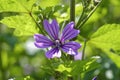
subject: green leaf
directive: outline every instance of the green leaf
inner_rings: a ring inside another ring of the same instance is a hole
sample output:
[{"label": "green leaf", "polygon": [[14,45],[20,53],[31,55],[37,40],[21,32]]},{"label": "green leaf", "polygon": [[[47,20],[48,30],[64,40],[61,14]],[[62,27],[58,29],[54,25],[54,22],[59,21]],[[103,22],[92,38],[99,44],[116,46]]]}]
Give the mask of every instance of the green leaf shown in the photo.
[{"label": "green leaf", "polygon": [[9,17],[5,17],[5,18],[1,20],[2,23],[6,25],[10,28],[15,28],[14,34],[17,36],[24,36],[22,35],[27,36],[32,35],[38,32],[37,27],[36,29],[36,24],[35,23],[29,15],[25,14],[24,15],[14,16]]},{"label": "green leaf", "polygon": [[39,6],[40,4],[41,8],[44,8],[54,6],[60,4],[60,1],[62,0],[38,0],[40,1]]},{"label": "green leaf", "polygon": [[56,70],[56,71],[63,72],[64,71],[71,72],[71,68],[67,67],[66,67],[62,64],[60,64]]},{"label": "green leaf", "polygon": [[90,41],[87,42],[92,45],[93,45],[98,48],[99,48],[106,53],[109,58],[115,63],[118,68],[120,68],[120,62],[119,64],[120,60],[120,56],[118,55],[120,50],[120,25],[118,24],[107,24],[103,26],[96,31],[91,37]]},{"label": "green leaf", "polygon": [[72,63],[71,65],[72,69],[71,74],[74,75],[78,75],[84,72],[87,72],[91,70],[95,69],[100,66],[97,62],[96,63],[97,58],[90,58],[88,59],[87,59],[83,61],[79,61],[79,60]]},{"label": "green leaf", "polygon": [[0,12],[14,12],[23,13],[22,15],[16,16],[5,17],[5,18],[1,20],[1,24],[2,23],[6,25],[10,28],[15,28],[14,34],[18,36],[23,36],[23,35],[25,36],[32,35],[37,32],[39,31],[36,29],[36,25],[35,22],[34,22],[29,14],[30,13],[32,13],[34,9],[35,12],[37,8],[37,7],[32,6],[36,3],[36,0],[0,0]]},{"label": "green leaf", "polygon": [[96,47],[101,49],[104,50],[112,50],[110,49],[116,50],[120,50],[120,46],[119,48],[120,44],[120,25],[118,24],[107,24],[103,26],[96,31],[91,37],[91,39],[87,42],[90,44],[96,46]]},{"label": "green leaf", "polygon": [[0,0],[0,12],[26,12],[31,11],[31,9],[36,0]]},{"label": "green leaf", "polygon": [[93,38],[94,37],[101,36],[105,34],[114,30],[120,30],[120,24],[107,24],[105,25],[104,25],[97,30],[91,37]]}]

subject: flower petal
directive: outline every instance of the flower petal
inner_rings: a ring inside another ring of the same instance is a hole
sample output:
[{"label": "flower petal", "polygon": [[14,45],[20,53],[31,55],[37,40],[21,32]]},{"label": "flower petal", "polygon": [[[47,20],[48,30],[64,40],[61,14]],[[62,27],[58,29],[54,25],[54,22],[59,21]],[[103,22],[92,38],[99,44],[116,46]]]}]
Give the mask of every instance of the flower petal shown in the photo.
[{"label": "flower petal", "polygon": [[65,47],[71,48],[76,50],[80,48],[81,46],[82,45],[78,43],[73,41],[71,41],[66,43],[62,46]]},{"label": "flower petal", "polygon": [[76,55],[77,53],[77,51],[81,46],[79,43],[71,41],[71,42],[66,43],[62,46],[62,50],[67,53],[71,55]]},{"label": "flower petal", "polygon": [[59,49],[59,51],[54,54],[53,54],[52,58],[56,57],[60,58],[61,56],[61,51]]},{"label": "flower petal", "polygon": [[57,40],[58,39],[59,27],[59,26],[56,20],[53,20],[51,24],[46,20],[44,20],[43,25],[44,23],[44,28],[49,35],[54,39]]},{"label": "flower petal", "polygon": [[61,51],[57,48],[53,48],[47,52],[46,55],[47,58],[50,58],[59,57],[57,58],[61,57]]},{"label": "flower petal", "polygon": [[81,60],[82,58],[82,52],[79,52],[78,54],[74,56],[74,60]]},{"label": "flower petal", "polygon": [[55,44],[49,39],[41,34],[36,34],[35,33],[34,38],[36,42],[34,42],[35,46],[39,48],[46,48],[51,46]]},{"label": "flower petal", "polygon": [[77,51],[72,49],[73,48],[67,48],[66,47],[62,48],[63,51],[70,55],[77,55],[79,53]]},{"label": "flower petal", "polygon": [[80,31],[75,29],[73,29],[74,25],[74,22],[69,22],[71,23],[67,24],[62,33],[61,41],[64,42],[66,40],[67,40],[71,39],[75,37],[79,34]]},{"label": "flower petal", "polygon": [[62,33],[65,35],[67,32],[68,31],[69,32],[72,28],[73,30],[74,24],[74,22],[70,22],[70,23],[66,25]]}]

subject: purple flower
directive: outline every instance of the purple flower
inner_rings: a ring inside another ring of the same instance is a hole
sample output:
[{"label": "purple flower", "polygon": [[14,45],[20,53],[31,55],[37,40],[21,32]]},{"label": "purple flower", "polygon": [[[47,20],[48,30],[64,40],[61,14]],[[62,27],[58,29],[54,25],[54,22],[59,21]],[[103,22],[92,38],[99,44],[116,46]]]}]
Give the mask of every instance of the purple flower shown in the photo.
[{"label": "purple flower", "polygon": [[61,35],[58,33],[60,33],[59,28],[59,26],[56,20],[52,20],[52,22],[50,23],[46,20],[43,21],[44,28],[49,35],[51,39],[47,38],[48,37],[41,35],[43,34],[36,34],[34,35],[35,43],[34,43],[36,47],[41,48],[45,48],[52,47],[52,49],[46,52],[46,57],[48,58],[61,57],[61,50],[68,54],[72,55],[76,55],[77,54],[77,50],[82,46],[78,43],[73,41],[68,42],[70,41],[67,41],[75,37],[79,34],[80,31],[73,28],[74,26],[74,22],[69,22],[71,23],[67,24],[63,30]]}]

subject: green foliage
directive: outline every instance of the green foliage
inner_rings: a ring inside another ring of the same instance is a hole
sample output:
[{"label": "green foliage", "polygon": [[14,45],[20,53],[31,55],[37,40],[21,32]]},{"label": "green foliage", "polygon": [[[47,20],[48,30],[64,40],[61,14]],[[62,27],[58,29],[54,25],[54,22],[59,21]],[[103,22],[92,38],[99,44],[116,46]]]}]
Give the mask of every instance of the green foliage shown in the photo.
[{"label": "green foliage", "polygon": [[[18,36],[24,36],[33,35],[33,34],[38,32],[37,28],[36,27],[36,23],[35,23],[33,18],[31,17],[30,12],[32,15],[32,10],[34,6],[33,6],[36,0],[1,0],[0,3],[0,12],[18,12],[19,14],[19,15],[6,17],[0,21],[2,23],[6,25],[11,28],[15,28],[14,34]],[[20,13],[21,13],[23,14],[20,15]]]},{"label": "green foliage", "polygon": [[120,46],[119,48],[120,42],[120,25],[118,24],[107,24],[103,26],[99,29],[92,35],[90,40],[89,43],[91,43],[97,47],[103,50],[112,50],[110,49],[116,50],[120,50]]},{"label": "green foliage", "polygon": [[120,25],[118,24],[106,24],[102,26],[91,36],[92,38],[102,36],[105,34],[106,34],[112,31],[120,30]]},{"label": "green foliage", "polygon": [[108,57],[115,63],[118,68],[120,68],[120,64],[119,61],[120,63],[120,58],[119,53],[120,55],[119,51],[120,53],[120,25],[118,24],[108,24],[104,25],[97,30],[91,37],[90,41],[88,41],[88,44],[93,45],[98,48],[105,52]]},{"label": "green foliage", "polygon": [[[31,11],[31,9],[36,0],[0,0],[0,12],[26,12]],[[27,5],[26,6],[26,4],[27,4]]]},{"label": "green foliage", "polygon": [[71,68],[66,67],[62,64],[60,64],[56,70],[56,71],[63,72],[64,71],[71,72]]},{"label": "green foliage", "polygon": [[[37,8],[39,4],[42,8],[45,8],[45,10],[39,11],[39,15],[40,13],[41,12],[42,17],[49,16],[47,17],[51,17],[48,15],[54,14],[52,13],[47,14],[49,13],[47,12],[51,12],[52,8],[51,7],[56,5],[61,1],[59,0],[53,0],[55,1],[51,0],[53,1],[48,0],[50,1],[46,0],[39,0],[41,1],[37,0],[39,1],[33,0],[1,0],[0,7],[0,12],[17,12],[18,14],[17,16],[13,16],[5,17],[5,18],[1,20],[1,24],[2,23],[6,25],[10,28],[15,28],[14,34],[17,36],[27,36],[32,35],[39,32],[38,29],[38,27],[36,27],[36,25],[37,21],[34,20],[36,20],[36,16],[38,16],[38,14],[34,15],[36,14],[32,14],[37,12],[35,11],[38,11],[38,8]],[[40,20],[41,21],[43,18]],[[36,3],[36,7],[35,5]],[[38,23],[37,25],[38,26]]]},{"label": "green foliage", "polygon": [[38,30],[37,30],[35,22],[33,20],[29,15],[25,14],[23,15],[18,15],[9,17],[5,17],[5,18],[1,20],[1,22],[11,28],[15,28],[14,34],[18,36],[23,36],[24,34],[24,36],[28,35],[26,36],[31,35],[32,35],[38,32]]},{"label": "green foliage", "polygon": [[[71,58],[65,55],[65,56],[59,59],[58,58],[52,59],[46,59],[45,56],[45,52],[47,51],[39,50],[35,52],[29,51],[27,50],[34,50],[33,45],[30,44],[34,42],[32,40],[31,43],[28,43],[29,49],[26,49],[26,45],[25,41],[29,38],[32,38],[30,37],[24,37],[26,38],[16,37],[17,36],[33,36],[36,33],[41,33],[40,28],[44,29],[43,28],[43,24],[42,23],[44,19],[46,19],[50,20],[55,18],[59,22],[62,27],[68,23],[69,21],[70,11],[69,4],[70,0],[0,0],[0,22],[4,24],[5,25],[0,25],[0,80],[14,79],[19,80],[48,80],[52,79],[59,80],[66,80],[70,79],[77,80],[91,80],[96,75],[98,80],[119,80],[120,78],[119,74],[120,74],[120,39],[120,24],[116,24],[120,22],[120,13],[119,9],[120,5],[120,0],[75,0],[76,2],[75,6],[76,10],[75,12],[76,28],[80,28],[80,35],[72,40],[82,43],[80,44],[84,44],[84,39],[88,40],[87,41],[84,54],[85,54],[85,59],[83,60],[76,60],[78,61],[71,60]],[[113,77],[114,78],[109,78],[106,73],[107,70],[112,71]],[[90,58],[95,55],[99,55],[100,57],[99,59],[95,58]],[[82,48],[78,51],[82,52],[84,45],[82,45]],[[15,37],[12,33],[13,29],[16,36]],[[92,14],[95,10],[97,11],[92,16]],[[100,3],[102,3],[100,6],[96,5]],[[14,28],[12,29],[8,29],[10,28]],[[101,27],[99,26],[104,25]],[[82,28],[79,27],[83,26]],[[97,10],[96,9],[99,6]],[[105,24],[108,23],[110,24]],[[6,25],[7,27],[4,26]]]},{"label": "green foliage", "polygon": [[62,0],[37,0],[39,1],[39,5],[43,8],[54,6],[60,4],[60,1]]},{"label": "green foliage", "polygon": [[89,19],[87,22],[88,23],[94,22],[93,23],[99,20],[104,17],[107,13],[107,12],[106,8],[101,8],[103,9],[98,8],[94,14],[93,12],[93,14]]},{"label": "green foliage", "polygon": [[72,69],[71,74],[75,76],[76,75],[81,75],[79,74],[84,73],[97,68],[99,67],[99,64],[96,62],[97,58],[91,58],[87,59],[83,61],[79,60],[72,63],[71,65]]}]

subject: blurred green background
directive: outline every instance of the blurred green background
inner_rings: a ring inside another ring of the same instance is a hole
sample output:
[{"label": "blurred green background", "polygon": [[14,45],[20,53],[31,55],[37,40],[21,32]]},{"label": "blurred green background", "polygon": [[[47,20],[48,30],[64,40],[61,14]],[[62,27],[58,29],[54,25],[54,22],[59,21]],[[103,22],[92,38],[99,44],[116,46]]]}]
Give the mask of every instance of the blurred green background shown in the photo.
[{"label": "blurred green background", "polygon": [[[2,24],[0,24],[0,80],[24,80],[22,79],[29,80],[52,80],[51,71],[48,70],[50,69],[46,69],[43,67],[41,66],[47,66],[50,64],[48,60],[45,56],[45,54],[44,56],[45,50],[39,49],[36,48],[33,43],[34,41],[33,36],[24,36],[18,37],[13,34],[14,29],[9,28],[6,26]],[[110,24],[115,23],[119,24],[120,22],[120,0],[103,0],[103,1],[96,11],[94,13],[82,28],[81,31],[81,36],[87,38],[101,26],[105,24]],[[85,75],[84,80],[88,80],[92,77],[91,73],[98,74],[98,80],[120,80],[120,70],[115,64],[112,60],[110,60],[108,56],[99,50],[97,49],[92,49],[90,48],[93,46],[88,46],[86,49],[86,54],[85,52],[86,57],[95,56],[99,56],[101,57],[98,62],[102,65],[101,66],[99,69],[87,72]],[[69,19],[68,15],[69,11],[69,3],[68,5],[69,0],[62,0],[61,3],[61,4],[65,6],[62,14],[55,13],[56,16],[66,17],[68,17],[64,19],[64,18],[61,20]],[[80,2],[81,1],[77,0],[76,1],[76,21],[78,17],[77,16],[80,15],[82,8],[81,10]],[[16,15],[12,13],[0,13],[0,20],[4,18],[3,17],[12,15]],[[61,22],[59,18],[58,17],[59,22]],[[41,4],[44,5],[44,4],[45,3]],[[94,50],[94,54],[93,51],[93,50]]]}]

